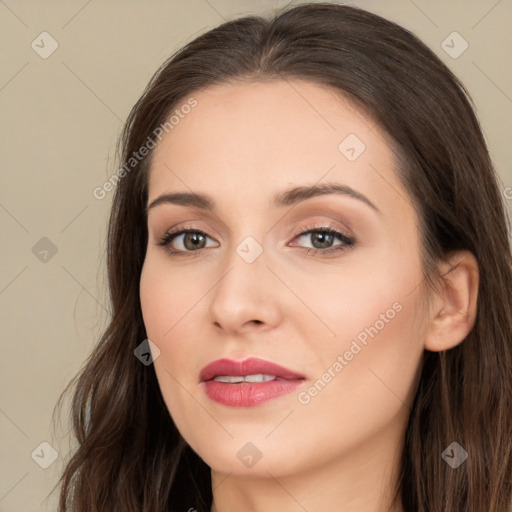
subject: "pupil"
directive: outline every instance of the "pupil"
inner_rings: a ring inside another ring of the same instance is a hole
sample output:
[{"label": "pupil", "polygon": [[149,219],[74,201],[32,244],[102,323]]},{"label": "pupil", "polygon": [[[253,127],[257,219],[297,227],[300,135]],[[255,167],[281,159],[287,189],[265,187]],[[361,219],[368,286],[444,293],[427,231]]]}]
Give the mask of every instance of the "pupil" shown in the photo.
[{"label": "pupil", "polygon": [[[198,239],[204,238],[202,234],[196,233],[187,233],[185,239],[185,246],[187,246],[187,240],[192,242],[192,248],[197,248],[199,243],[202,242]],[[187,247],[188,250],[191,247]]]},{"label": "pupil", "polygon": [[[320,243],[322,247],[323,248],[328,247],[330,242],[333,235],[329,233],[319,233],[315,235],[313,235],[315,240],[316,240],[320,239]],[[323,244],[322,243],[322,239],[324,239]],[[312,245],[315,245],[314,241]]]}]

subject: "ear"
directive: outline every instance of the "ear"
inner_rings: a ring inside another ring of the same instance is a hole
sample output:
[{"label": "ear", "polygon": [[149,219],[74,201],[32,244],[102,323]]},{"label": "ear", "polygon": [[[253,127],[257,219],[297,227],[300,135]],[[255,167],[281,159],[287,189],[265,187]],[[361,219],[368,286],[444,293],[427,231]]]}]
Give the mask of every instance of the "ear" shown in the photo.
[{"label": "ear", "polygon": [[435,352],[443,351],[452,348],[462,342],[474,326],[476,316],[479,279],[478,264],[473,254],[468,251],[458,251],[451,254],[449,258],[441,263],[438,268],[440,277],[438,291],[434,294],[430,320],[425,340],[425,349]]}]

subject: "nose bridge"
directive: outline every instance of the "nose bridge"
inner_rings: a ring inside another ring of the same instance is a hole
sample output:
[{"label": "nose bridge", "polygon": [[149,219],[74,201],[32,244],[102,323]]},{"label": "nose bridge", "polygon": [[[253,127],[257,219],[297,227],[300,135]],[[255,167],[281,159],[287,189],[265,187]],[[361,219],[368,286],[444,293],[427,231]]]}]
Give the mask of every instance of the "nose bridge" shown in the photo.
[{"label": "nose bridge", "polygon": [[267,267],[267,260],[262,244],[252,236],[247,236],[237,243],[233,244],[233,248],[225,260],[224,271],[220,280],[212,292],[210,306],[210,311],[214,321],[228,329],[235,330],[243,326],[246,322],[257,321],[268,323],[273,321],[275,315],[272,311],[276,303],[271,299],[275,286],[269,281],[274,277]]}]

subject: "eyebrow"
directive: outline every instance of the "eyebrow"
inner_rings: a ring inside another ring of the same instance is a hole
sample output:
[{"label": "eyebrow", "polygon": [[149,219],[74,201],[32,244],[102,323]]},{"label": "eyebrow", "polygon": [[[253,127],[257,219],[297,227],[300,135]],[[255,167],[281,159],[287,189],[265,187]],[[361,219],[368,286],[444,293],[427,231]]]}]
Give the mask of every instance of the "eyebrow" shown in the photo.
[{"label": "eyebrow", "polygon": [[[328,195],[337,195],[348,196],[362,202],[377,212],[381,213],[377,206],[373,203],[364,195],[348,186],[336,183],[328,183],[324,184],[317,184],[309,186],[299,186],[280,192],[273,197],[271,204],[274,208],[280,208],[292,206],[314,197]],[[188,207],[192,207],[213,212],[216,208],[216,203],[212,198],[204,194],[183,192],[161,194],[146,207],[146,212],[159,205],[169,203]]]}]

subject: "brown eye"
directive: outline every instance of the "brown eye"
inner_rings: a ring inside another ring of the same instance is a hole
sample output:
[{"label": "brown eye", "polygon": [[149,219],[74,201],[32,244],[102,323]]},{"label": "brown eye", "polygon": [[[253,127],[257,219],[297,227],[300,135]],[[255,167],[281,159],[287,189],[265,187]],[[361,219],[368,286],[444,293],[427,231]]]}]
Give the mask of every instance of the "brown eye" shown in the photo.
[{"label": "brown eye", "polygon": [[[312,252],[321,256],[345,250],[355,245],[355,240],[332,226],[321,226],[317,227],[313,227],[296,235],[295,239],[308,238],[313,247],[304,247],[300,245],[308,254]],[[205,233],[200,230],[188,228],[189,229],[180,229],[166,233],[157,245],[165,248],[167,252],[172,255],[189,255],[195,252],[199,253],[202,249],[206,248],[207,241],[210,237]],[[341,243],[333,245],[337,238]]]},{"label": "brown eye", "polygon": [[183,244],[187,250],[192,250],[199,249],[203,248],[206,238],[202,233],[194,232],[188,232],[184,233]]},{"label": "brown eye", "polygon": [[[304,238],[310,241],[312,247],[305,247],[307,253],[313,253],[322,255],[345,250],[354,246],[355,244],[355,239],[346,235],[332,226],[320,226],[316,227],[313,227],[299,234],[295,238],[299,239]],[[336,239],[342,241],[338,245],[333,245]]]},{"label": "brown eye", "polygon": [[308,234],[302,236],[309,236],[314,249],[325,249],[330,248],[334,241],[336,237],[334,234],[324,231],[313,231]]},{"label": "brown eye", "polygon": [[[166,233],[159,243],[156,245],[164,247],[169,250],[171,254],[193,252],[199,251],[205,247],[206,240],[209,238],[207,234],[199,230],[193,229],[182,229],[175,231]],[[170,246],[175,242],[182,245],[177,250],[173,250]],[[184,237],[180,240],[178,240],[179,237]]]}]

